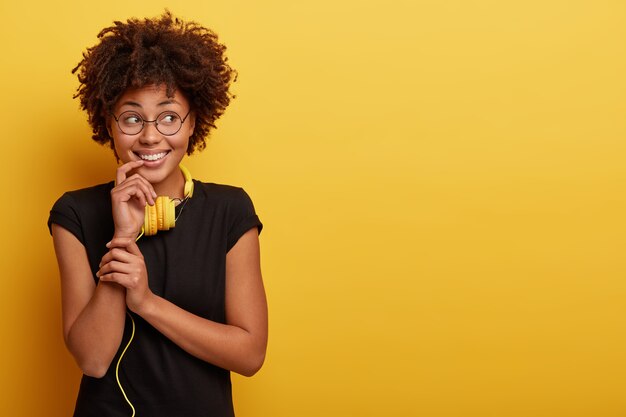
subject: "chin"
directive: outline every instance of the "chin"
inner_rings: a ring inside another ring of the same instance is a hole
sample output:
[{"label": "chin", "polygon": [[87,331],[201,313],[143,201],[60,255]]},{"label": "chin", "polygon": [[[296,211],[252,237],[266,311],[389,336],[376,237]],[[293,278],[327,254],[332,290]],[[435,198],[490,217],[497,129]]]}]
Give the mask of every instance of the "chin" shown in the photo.
[{"label": "chin", "polygon": [[162,169],[157,170],[147,169],[144,167],[140,167],[138,170],[138,174],[142,176],[152,184],[157,184],[163,182],[168,176],[169,170],[160,170]]}]

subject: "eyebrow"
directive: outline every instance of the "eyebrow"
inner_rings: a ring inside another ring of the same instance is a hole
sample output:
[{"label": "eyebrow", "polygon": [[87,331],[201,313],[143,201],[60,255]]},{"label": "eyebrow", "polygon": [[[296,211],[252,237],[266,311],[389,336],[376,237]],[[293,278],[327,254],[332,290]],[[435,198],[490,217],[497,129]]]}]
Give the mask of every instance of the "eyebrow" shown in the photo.
[{"label": "eyebrow", "polygon": [[178,105],[182,104],[180,103],[176,100],[172,98],[158,103],[159,106],[170,104],[180,104]]},{"label": "eyebrow", "polygon": [[[169,99],[158,103],[157,106],[160,106],[172,104],[176,104],[181,105],[181,103],[174,99]],[[140,103],[133,101],[129,100],[120,104],[120,106],[128,105],[134,107],[142,108],[143,107]]]}]

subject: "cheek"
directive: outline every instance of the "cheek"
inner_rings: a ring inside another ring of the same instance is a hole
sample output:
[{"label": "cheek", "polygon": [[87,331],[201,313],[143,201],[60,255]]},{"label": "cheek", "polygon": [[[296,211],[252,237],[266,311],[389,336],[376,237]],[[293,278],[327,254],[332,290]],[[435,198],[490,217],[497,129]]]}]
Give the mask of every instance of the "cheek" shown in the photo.
[{"label": "cheek", "polygon": [[185,151],[185,153],[189,142],[189,136],[188,138],[186,131],[184,134],[178,135],[177,134],[175,138],[171,138],[170,142],[170,146],[175,149]]},{"label": "cheek", "polygon": [[118,135],[113,135],[113,142],[115,151],[119,159],[124,162],[130,162],[129,150],[132,144],[128,140],[124,140],[117,136]]},{"label": "cheek", "polygon": [[189,140],[187,139],[183,141],[182,141],[179,143],[178,148],[179,152],[184,153],[186,153],[188,148]]}]

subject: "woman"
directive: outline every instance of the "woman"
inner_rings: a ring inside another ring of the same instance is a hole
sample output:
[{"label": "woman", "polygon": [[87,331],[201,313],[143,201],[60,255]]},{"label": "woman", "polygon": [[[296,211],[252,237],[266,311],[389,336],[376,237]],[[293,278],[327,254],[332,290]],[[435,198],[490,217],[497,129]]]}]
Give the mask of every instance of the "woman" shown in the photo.
[{"label": "woman", "polygon": [[110,145],[120,164],[113,182],[66,193],[52,207],[49,222],[60,271],[65,343],[84,373],[75,409],[75,416],[233,416],[229,370],[248,376],[255,374],[264,361],[267,339],[267,309],[260,269],[258,235],[263,227],[247,194],[240,188],[191,180],[185,168],[179,165],[184,155],[205,148],[205,138],[230,101],[229,87],[235,76],[214,33],[194,23],[180,21],[167,12],[159,18],[118,22],[99,33],[100,43],[87,51],[73,72],[78,72],[80,105],[87,112],[95,141]]}]

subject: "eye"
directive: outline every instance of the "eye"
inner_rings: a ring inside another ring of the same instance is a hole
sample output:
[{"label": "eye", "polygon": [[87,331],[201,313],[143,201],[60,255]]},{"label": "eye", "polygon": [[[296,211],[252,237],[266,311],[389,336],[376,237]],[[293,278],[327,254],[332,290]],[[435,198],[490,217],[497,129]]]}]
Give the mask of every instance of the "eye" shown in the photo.
[{"label": "eye", "polygon": [[125,113],[120,117],[120,121],[126,125],[137,125],[142,123],[142,117],[135,113]]},{"label": "eye", "polygon": [[163,114],[159,117],[158,122],[160,124],[166,125],[170,125],[175,124],[179,122],[180,118],[177,114],[172,112],[172,113],[168,112]]}]

